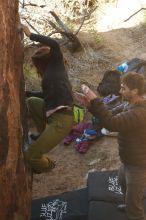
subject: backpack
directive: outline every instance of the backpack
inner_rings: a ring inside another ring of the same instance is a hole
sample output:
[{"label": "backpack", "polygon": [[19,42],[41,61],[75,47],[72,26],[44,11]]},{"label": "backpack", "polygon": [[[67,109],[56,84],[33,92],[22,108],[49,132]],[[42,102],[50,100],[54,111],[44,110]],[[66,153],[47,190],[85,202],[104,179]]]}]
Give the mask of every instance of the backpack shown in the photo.
[{"label": "backpack", "polygon": [[133,58],[133,59],[127,62],[128,66],[128,68],[127,72],[132,71],[139,73],[143,75],[144,75],[144,76],[146,80],[146,61],[143,60],[138,58]]},{"label": "backpack", "polygon": [[109,70],[111,71],[106,71],[104,74],[103,78],[99,84],[97,88],[98,93],[102,96],[104,97],[109,95],[112,94],[119,95],[120,85],[120,81],[121,73],[119,71],[115,70]]}]

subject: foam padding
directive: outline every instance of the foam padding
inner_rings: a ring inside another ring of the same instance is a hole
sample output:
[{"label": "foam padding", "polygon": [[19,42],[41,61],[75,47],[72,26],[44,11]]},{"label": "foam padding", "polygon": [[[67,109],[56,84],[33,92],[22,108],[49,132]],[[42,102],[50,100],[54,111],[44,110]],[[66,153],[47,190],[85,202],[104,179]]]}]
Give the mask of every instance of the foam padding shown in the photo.
[{"label": "foam padding", "polygon": [[89,208],[88,200],[87,196],[88,196],[87,192],[87,188],[85,188],[78,190],[69,192],[54,196],[51,196],[39,199],[36,199],[32,201],[32,205],[31,220],[87,220],[88,218],[88,206]]},{"label": "foam padding", "polygon": [[89,207],[89,220],[128,220],[126,216],[125,212],[118,211],[117,209],[117,205],[115,203],[111,203],[96,201],[91,201]]},{"label": "foam padding", "polygon": [[88,193],[88,197],[89,201],[97,201],[114,202],[118,202],[123,203],[124,201],[124,196],[121,190],[121,186],[119,185],[118,178],[118,171],[116,170],[112,170],[114,171],[102,171],[104,172],[98,171],[89,173],[88,180],[87,179]]}]

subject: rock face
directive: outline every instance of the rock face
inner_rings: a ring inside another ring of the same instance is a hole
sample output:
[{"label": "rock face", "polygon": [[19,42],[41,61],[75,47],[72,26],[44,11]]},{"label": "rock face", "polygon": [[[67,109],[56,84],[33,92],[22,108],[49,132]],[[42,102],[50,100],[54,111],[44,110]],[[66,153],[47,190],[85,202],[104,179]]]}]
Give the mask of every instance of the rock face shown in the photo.
[{"label": "rock face", "polygon": [[24,89],[22,69],[23,57],[21,37],[21,33],[19,33],[19,24],[18,5],[18,1],[0,0],[0,19],[1,17],[0,26],[1,33],[0,38],[0,43],[1,47],[0,52],[1,61],[0,68],[0,133],[0,211],[0,219],[7,220],[26,220],[30,219],[31,189],[31,182],[25,173],[25,169],[24,164],[22,151],[23,139],[24,128],[22,127],[24,119],[24,97],[23,93]]}]

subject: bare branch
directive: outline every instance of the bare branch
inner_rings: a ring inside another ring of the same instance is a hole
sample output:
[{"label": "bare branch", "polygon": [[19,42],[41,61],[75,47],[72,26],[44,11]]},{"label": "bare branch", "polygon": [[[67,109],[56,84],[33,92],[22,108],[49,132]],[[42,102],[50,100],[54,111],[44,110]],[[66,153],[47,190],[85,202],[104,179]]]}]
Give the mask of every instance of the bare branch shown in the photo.
[{"label": "bare branch", "polygon": [[73,53],[74,52],[79,48],[81,48],[81,44],[77,37],[73,33],[69,31],[70,32],[63,31],[52,22],[53,21],[48,20],[49,24],[56,30],[56,33],[60,33],[64,38],[65,36],[65,42],[62,43],[62,46],[69,43],[70,41],[72,44],[71,46],[70,44],[70,49]]},{"label": "bare branch", "polygon": [[20,0],[19,2],[22,6],[23,9],[23,4]]},{"label": "bare branch", "polygon": [[56,23],[55,25],[52,21],[48,20],[48,22],[53,28],[59,32],[63,32],[62,31],[58,26],[57,28]]},{"label": "bare branch", "polygon": [[28,21],[27,20],[26,18],[23,18],[30,27],[38,34],[40,34],[36,29],[36,28],[32,26],[34,25],[30,25],[32,24]]},{"label": "bare branch", "polygon": [[92,10],[91,9],[90,13],[86,13],[83,17],[82,21],[79,27],[75,33],[73,34],[76,35],[77,35],[82,27],[87,17],[90,17],[93,12],[95,11],[98,6],[97,6]]},{"label": "bare branch", "polygon": [[24,7],[29,6],[40,7],[43,8],[47,6],[45,5],[39,5],[32,3],[30,3],[28,4],[23,5],[26,6]]},{"label": "bare branch", "polygon": [[66,32],[70,32],[70,31],[60,19],[56,14],[55,12],[51,11],[50,10],[51,15],[55,18],[56,21],[62,29]]},{"label": "bare branch", "polygon": [[84,16],[82,21],[79,27],[75,33],[73,34],[77,35],[82,27],[84,23],[86,16]]},{"label": "bare branch", "polygon": [[23,0],[23,4],[20,0],[19,2],[22,6],[22,8],[29,6],[39,7],[43,8],[47,6],[45,5],[38,5],[34,3],[30,3],[32,2],[25,4],[25,1]]},{"label": "bare branch", "polygon": [[[68,27],[65,26],[65,25],[56,14],[55,12],[51,11],[50,10],[51,15],[55,18],[56,21],[59,25],[65,32],[69,32],[70,33],[71,32]],[[91,16],[92,13],[96,10],[97,6],[92,10],[91,9],[90,13],[86,13],[83,17],[83,19],[81,23],[81,24],[78,29],[75,33],[74,35],[77,35],[79,32],[84,23],[85,19],[90,16]],[[54,28],[56,29],[55,26]]]},{"label": "bare branch", "polygon": [[129,20],[138,13],[142,10],[146,10],[146,8],[142,8],[140,9],[133,14],[128,18],[125,20],[123,21],[126,22]]},{"label": "bare branch", "polygon": [[55,31],[51,32],[48,36],[51,36],[57,33],[61,33],[57,31]]},{"label": "bare branch", "polygon": [[86,13],[86,19],[88,17],[89,18],[94,11],[99,7],[97,6],[96,6],[91,10],[90,11],[87,15]]},{"label": "bare branch", "polygon": [[64,36],[66,36],[66,32],[61,30],[60,28],[56,26],[57,25],[52,22],[53,21],[48,20],[48,22],[56,31],[52,34],[57,33],[59,33]]}]

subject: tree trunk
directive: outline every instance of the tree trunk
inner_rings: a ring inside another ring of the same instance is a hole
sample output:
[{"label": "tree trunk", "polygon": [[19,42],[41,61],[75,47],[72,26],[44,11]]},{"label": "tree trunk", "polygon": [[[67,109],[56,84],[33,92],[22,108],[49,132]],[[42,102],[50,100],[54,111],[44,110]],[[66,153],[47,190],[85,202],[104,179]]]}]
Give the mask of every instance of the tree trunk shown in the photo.
[{"label": "tree trunk", "polygon": [[24,129],[23,125],[24,119],[24,111],[25,107],[24,102],[24,83],[22,71],[23,57],[23,51],[21,39],[21,35],[19,29],[18,0],[0,0],[0,56],[1,60],[0,65],[0,220],[30,220],[31,194],[31,178],[26,173],[24,163],[22,150],[24,133]]}]

